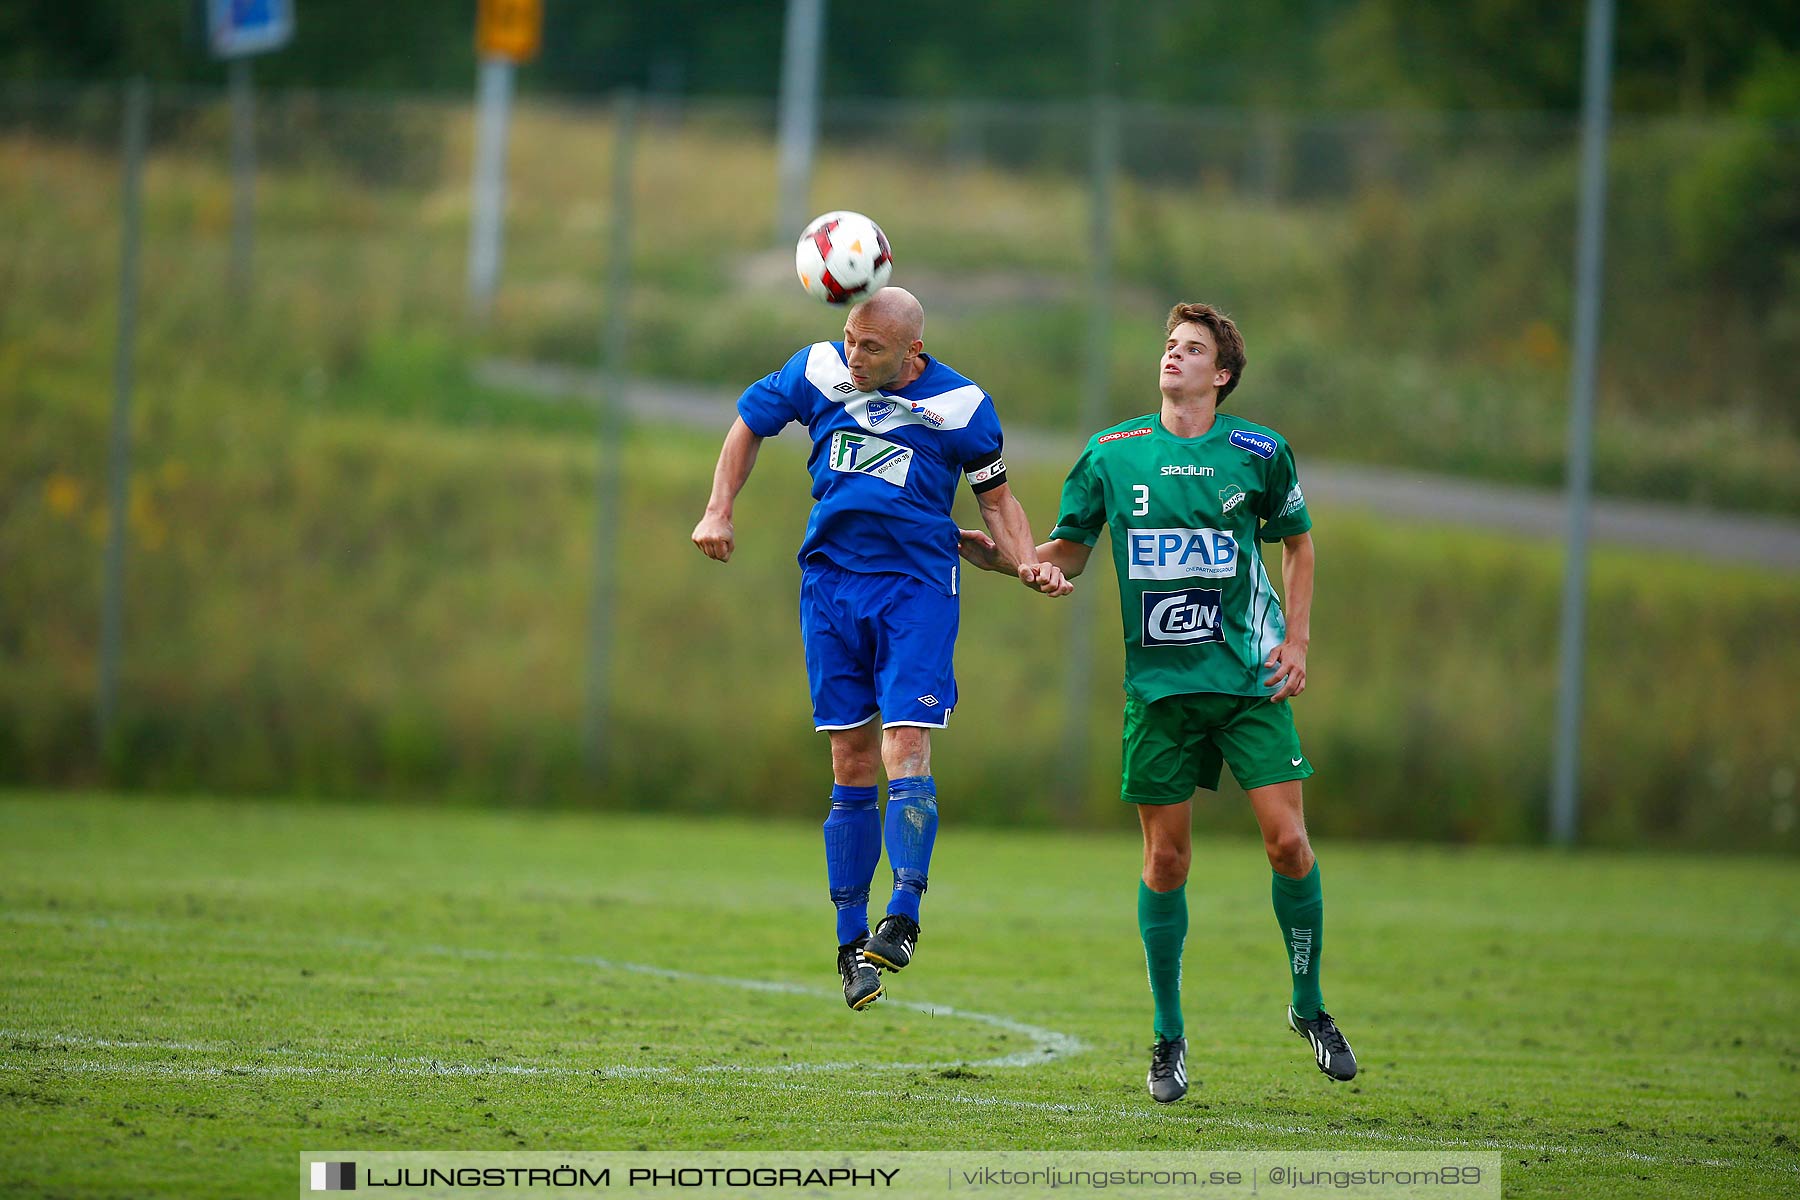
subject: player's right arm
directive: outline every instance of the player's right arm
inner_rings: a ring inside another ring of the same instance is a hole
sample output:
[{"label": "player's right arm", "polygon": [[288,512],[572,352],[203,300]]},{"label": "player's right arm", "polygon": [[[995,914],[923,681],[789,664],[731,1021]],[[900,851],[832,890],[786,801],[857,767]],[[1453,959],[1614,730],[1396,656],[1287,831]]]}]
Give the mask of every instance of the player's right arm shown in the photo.
[{"label": "player's right arm", "polygon": [[[992,538],[980,530],[960,529],[959,550],[964,559],[980,569],[1007,574],[1017,574],[1018,564],[1002,553]],[[1092,546],[1059,538],[1052,539],[1035,547],[1038,561],[1058,566],[1065,578],[1072,579],[1082,574],[1092,552]]]},{"label": "player's right arm", "polygon": [[728,561],[735,547],[732,515],[736,498],[751,473],[763,438],[751,430],[741,416],[736,418],[725,438],[715,470],[711,493],[703,516],[694,529],[690,539],[707,556],[722,562]]},{"label": "player's right arm", "polygon": [[[1089,560],[1093,544],[1106,520],[1104,493],[1094,463],[1095,441],[1091,440],[1065,479],[1059,519],[1048,540],[1035,548],[1039,561],[1057,566],[1067,580],[1081,575]],[[964,559],[978,568],[1010,574],[1017,572],[1018,564],[998,547],[992,538],[976,530],[959,530],[959,551]],[[1057,536],[1063,532],[1074,532],[1078,537]]]}]

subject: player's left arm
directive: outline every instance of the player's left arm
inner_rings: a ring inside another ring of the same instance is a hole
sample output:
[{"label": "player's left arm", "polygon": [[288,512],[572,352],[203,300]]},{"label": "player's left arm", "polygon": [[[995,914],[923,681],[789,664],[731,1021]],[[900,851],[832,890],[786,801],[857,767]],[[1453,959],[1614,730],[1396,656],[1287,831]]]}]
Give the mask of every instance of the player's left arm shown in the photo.
[{"label": "player's left arm", "polygon": [[1074,588],[1057,565],[1041,561],[1027,515],[1008,484],[1002,483],[975,494],[981,515],[999,555],[1005,560],[1017,564],[1017,577],[1026,585],[1049,596],[1056,597],[1069,594]]},{"label": "player's left arm", "polygon": [[1263,664],[1272,671],[1263,681],[1265,685],[1280,685],[1269,699],[1274,702],[1299,696],[1306,688],[1306,658],[1310,640],[1310,612],[1312,604],[1315,568],[1314,542],[1309,531],[1282,537],[1282,569],[1286,636]]}]

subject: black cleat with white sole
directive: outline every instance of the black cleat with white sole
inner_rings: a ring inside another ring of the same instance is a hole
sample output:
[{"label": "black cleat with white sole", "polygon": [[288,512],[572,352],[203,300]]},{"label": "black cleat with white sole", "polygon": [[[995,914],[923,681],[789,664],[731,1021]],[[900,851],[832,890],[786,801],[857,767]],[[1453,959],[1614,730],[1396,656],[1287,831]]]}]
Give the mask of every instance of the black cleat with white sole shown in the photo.
[{"label": "black cleat with white sole", "polygon": [[1151,1096],[1159,1103],[1171,1103],[1181,1099],[1187,1094],[1188,1086],[1185,1064],[1186,1038],[1159,1039],[1152,1048],[1152,1056],[1146,1082]]},{"label": "black cleat with white sole", "polygon": [[864,948],[864,955],[878,966],[895,972],[904,969],[910,962],[920,935],[920,926],[912,919],[900,913],[892,913],[884,917]]},{"label": "black cleat with white sole", "polygon": [[842,978],[846,1003],[853,1010],[859,1011],[874,1003],[884,992],[877,970],[864,957],[864,938],[858,941],[840,946],[838,950],[838,968]]},{"label": "black cleat with white sole", "polygon": [[1321,1009],[1315,1018],[1301,1017],[1291,1005],[1288,1009],[1288,1021],[1290,1028],[1309,1042],[1320,1070],[1333,1080],[1346,1081],[1353,1079],[1357,1072],[1357,1064],[1351,1047],[1331,1016]]}]

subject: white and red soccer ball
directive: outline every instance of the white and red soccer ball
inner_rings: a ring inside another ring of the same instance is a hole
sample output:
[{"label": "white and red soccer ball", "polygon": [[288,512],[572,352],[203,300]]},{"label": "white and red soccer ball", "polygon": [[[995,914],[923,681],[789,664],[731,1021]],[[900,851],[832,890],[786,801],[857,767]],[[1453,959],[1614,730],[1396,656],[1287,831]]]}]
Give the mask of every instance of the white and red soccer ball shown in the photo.
[{"label": "white and red soccer ball", "polygon": [[891,276],[893,261],[888,239],[877,224],[864,214],[850,211],[832,211],[815,218],[800,236],[796,248],[796,271],[805,290],[816,299],[835,305],[858,303],[886,285]]}]

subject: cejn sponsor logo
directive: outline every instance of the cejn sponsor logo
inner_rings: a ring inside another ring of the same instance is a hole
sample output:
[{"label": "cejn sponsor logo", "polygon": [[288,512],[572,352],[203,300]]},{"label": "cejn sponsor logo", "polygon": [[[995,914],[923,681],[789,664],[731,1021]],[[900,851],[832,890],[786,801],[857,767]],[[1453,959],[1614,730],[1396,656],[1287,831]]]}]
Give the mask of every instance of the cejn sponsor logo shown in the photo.
[{"label": "cejn sponsor logo", "polygon": [[905,486],[912,457],[910,449],[870,436],[840,430],[833,433],[828,452],[828,463],[833,471],[870,475],[901,488]]},{"label": "cejn sponsor logo", "polygon": [[1210,477],[1214,475],[1214,468],[1207,466],[1198,466],[1189,464],[1171,465],[1163,465],[1160,472],[1162,476],[1177,476]]},{"label": "cejn sponsor logo", "polygon": [[1126,530],[1128,577],[1132,579],[1173,580],[1192,578],[1230,578],[1236,575],[1239,553],[1238,543],[1232,533],[1215,529],[1147,528]]},{"label": "cejn sponsor logo", "polygon": [[1272,438],[1245,430],[1233,430],[1229,436],[1228,443],[1266,460],[1272,458],[1276,449],[1276,441]]},{"label": "cejn sponsor logo", "polygon": [[1117,431],[1102,435],[1097,439],[1098,443],[1102,444],[1118,440],[1146,436],[1153,431],[1148,427],[1131,430]]},{"label": "cejn sponsor logo", "polygon": [[1141,643],[1144,647],[1183,646],[1223,642],[1220,618],[1220,589],[1184,589],[1178,591],[1156,592],[1146,591],[1142,597],[1143,623]]}]

